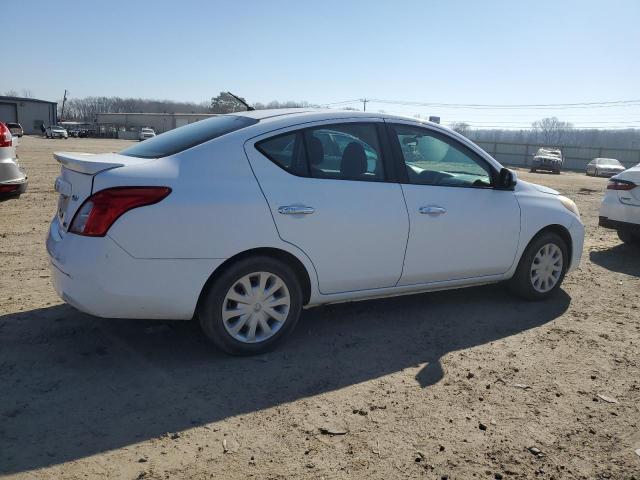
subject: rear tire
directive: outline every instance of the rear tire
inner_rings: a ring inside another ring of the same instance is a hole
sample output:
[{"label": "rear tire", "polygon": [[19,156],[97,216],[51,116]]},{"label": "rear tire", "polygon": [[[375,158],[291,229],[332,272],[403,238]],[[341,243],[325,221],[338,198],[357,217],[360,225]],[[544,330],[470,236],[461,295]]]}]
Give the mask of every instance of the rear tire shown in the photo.
[{"label": "rear tire", "polygon": [[636,247],[640,246],[640,235],[634,233],[627,230],[618,230],[617,233],[620,240],[624,243],[631,246],[636,246]]},{"label": "rear tire", "polygon": [[509,287],[517,295],[528,300],[542,300],[548,298],[556,293],[561,285],[570,261],[566,242],[557,234],[546,230],[533,238],[522,255],[514,276],[509,281]]},{"label": "rear tire", "polygon": [[262,353],[270,349],[285,338],[295,327],[299,319],[302,307],[302,293],[300,282],[295,273],[288,265],[271,257],[257,256],[241,260],[226,269],[206,288],[198,308],[197,315],[203,331],[213,344],[225,352],[234,355],[249,355]]},{"label": "rear tire", "polygon": [[536,173],[537,169],[536,171],[536,168],[531,168],[530,173]]}]

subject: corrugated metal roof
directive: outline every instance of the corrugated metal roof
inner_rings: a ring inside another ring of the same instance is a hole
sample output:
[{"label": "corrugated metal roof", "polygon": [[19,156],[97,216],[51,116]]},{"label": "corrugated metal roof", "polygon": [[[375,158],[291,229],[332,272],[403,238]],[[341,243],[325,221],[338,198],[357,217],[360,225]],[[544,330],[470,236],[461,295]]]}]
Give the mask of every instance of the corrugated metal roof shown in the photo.
[{"label": "corrugated metal roof", "polygon": [[57,104],[57,102],[53,101],[49,101],[31,98],[21,97],[4,96],[0,96],[0,102],[6,101],[13,102],[31,102],[38,103]]}]

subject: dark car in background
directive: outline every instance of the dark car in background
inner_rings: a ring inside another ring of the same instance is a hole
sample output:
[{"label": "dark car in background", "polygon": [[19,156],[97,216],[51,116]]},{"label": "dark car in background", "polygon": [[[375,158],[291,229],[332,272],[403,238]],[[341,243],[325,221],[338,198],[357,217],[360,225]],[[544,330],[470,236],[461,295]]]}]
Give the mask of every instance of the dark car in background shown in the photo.
[{"label": "dark car in background", "polygon": [[18,123],[6,123],[7,128],[9,129],[13,137],[21,137],[25,134],[24,133],[22,126]]},{"label": "dark car in background", "polygon": [[541,147],[534,155],[530,171],[534,173],[538,170],[550,171],[559,175],[563,165],[563,158],[561,150],[556,148]]}]

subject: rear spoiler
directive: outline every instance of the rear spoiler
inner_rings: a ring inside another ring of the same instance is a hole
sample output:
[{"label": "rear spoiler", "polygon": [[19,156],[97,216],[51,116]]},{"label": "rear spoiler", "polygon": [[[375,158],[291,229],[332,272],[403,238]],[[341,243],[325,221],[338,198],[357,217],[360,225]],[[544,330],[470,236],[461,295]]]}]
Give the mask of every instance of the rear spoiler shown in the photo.
[{"label": "rear spoiler", "polygon": [[56,160],[67,169],[85,174],[94,175],[100,172],[111,169],[129,165],[135,165],[147,162],[154,159],[145,159],[126,156],[115,153],[95,154],[87,153],[65,152],[56,152],[53,155]]}]

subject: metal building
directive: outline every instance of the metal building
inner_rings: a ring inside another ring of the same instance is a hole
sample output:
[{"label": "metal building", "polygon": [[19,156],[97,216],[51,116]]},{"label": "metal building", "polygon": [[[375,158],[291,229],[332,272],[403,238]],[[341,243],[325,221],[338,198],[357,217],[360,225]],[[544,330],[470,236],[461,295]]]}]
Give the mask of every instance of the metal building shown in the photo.
[{"label": "metal building", "polygon": [[143,127],[148,127],[153,128],[156,133],[161,133],[213,116],[217,114],[198,114],[176,113],[96,113],[96,124],[101,134],[109,136],[107,132],[117,133],[118,138],[128,138],[137,139],[137,132]]},{"label": "metal building", "polygon": [[41,133],[41,125],[49,126],[56,123],[57,115],[57,102],[29,98],[0,96],[0,121],[5,122],[20,123],[23,128],[25,134]]}]

